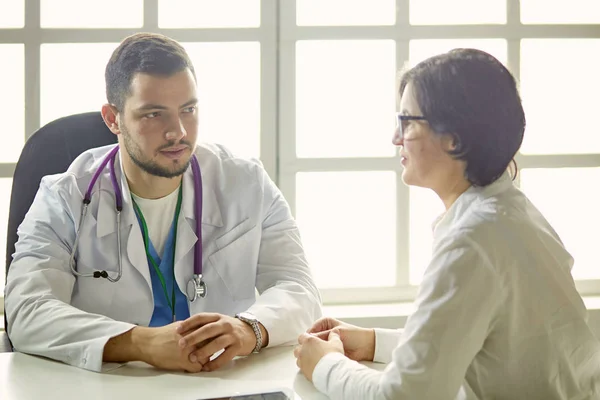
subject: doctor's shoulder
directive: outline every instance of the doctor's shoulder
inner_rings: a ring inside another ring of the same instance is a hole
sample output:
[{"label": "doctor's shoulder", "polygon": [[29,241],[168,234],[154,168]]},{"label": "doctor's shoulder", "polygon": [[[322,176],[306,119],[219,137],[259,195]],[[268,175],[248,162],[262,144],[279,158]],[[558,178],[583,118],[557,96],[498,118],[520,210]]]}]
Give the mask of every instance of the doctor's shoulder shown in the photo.
[{"label": "doctor's shoulder", "polygon": [[220,184],[232,184],[252,187],[262,183],[262,176],[265,172],[262,163],[259,159],[255,158],[244,157],[236,154],[224,145],[213,143],[198,142],[195,153],[201,165],[203,175],[208,174]]},{"label": "doctor's shoulder", "polygon": [[83,198],[86,189],[94,174],[105,156],[115,145],[111,145],[103,147],[91,149],[84,152],[77,157],[73,161],[65,172],[61,173],[44,176],[41,181],[40,186],[40,190],[43,194],[47,191],[60,198],[69,205],[73,205],[73,201],[80,204]]}]

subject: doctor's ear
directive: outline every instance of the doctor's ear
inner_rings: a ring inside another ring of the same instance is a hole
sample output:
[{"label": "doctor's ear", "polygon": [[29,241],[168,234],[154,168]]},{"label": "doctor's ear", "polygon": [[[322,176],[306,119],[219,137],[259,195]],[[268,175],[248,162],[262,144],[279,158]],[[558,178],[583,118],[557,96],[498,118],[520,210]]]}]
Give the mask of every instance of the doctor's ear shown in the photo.
[{"label": "doctor's ear", "polygon": [[120,134],[119,121],[119,112],[115,106],[111,104],[103,104],[101,111],[102,117],[106,125],[113,134],[118,135]]}]

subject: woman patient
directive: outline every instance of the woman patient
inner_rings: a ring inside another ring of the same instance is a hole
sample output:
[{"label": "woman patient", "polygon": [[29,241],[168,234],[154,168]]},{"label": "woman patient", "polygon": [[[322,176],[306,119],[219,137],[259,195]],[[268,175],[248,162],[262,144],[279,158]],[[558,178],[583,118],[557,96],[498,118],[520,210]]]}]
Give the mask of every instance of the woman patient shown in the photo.
[{"label": "woman patient", "polygon": [[[600,399],[600,345],[586,324],[586,310],[570,272],[574,261],[547,220],[513,183],[513,159],[523,140],[525,117],[515,79],[499,61],[485,52],[472,49],[455,49],[422,62],[404,74],[400,83],[401,109],[393,142],[400,150],[404,183],[434,190],[447,210],[435,223],[432,259],[425,272],[416,300],[416,312],[408,318],[403,331],[361,328],[327,318],[317,321],[307,334],[301,336],[295,352],[300,370],[322,392],[335,399],[529,399]],[[383,372],[372,370],[355,361],[371,361],[389,363]]]}]

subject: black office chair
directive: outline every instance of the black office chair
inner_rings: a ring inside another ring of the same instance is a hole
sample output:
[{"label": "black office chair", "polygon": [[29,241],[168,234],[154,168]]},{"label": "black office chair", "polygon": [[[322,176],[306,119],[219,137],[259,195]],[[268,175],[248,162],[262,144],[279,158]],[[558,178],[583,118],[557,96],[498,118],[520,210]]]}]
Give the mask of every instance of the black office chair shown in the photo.
[{"label": "black office chair", "polygon": [[[43,176],[65,172],[74,159],[86,150],[111,144],[116,143],[117,138],[106,126],[102,119],[100,112],[91,112],[64,117],[49,123],[38,130],[28,139],[22,151],[14,173],[8,221],[6,256],[6,275],[8,273],[17,240],[17,229],[23,220],[33,201]],[[8,327],[5,313],[5,330],[0,337],[0,352],[8,352],[13,350],[7,335]]]}]

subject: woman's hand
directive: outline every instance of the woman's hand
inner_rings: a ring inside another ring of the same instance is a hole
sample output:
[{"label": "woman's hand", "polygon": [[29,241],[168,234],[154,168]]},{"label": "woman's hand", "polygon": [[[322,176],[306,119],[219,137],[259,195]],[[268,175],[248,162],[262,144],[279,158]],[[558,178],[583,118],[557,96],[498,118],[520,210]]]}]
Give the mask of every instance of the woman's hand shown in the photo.
[{"label": "woman's hand", "polygon": [[312,334],[322,340],[328,340],[329,336],[331,332],[336,332],[343,345],[344,354],[349,358],[356,361],[373,361],[375,348],[375,333],[373,329],[368,329],[359,327],[331,318],[321,318],[306,332]]},{"label": "woman's hand", "polygon": [[344,348],[339,336],[336,331],[331,331],[328,336],[327,340],[323,340],[313,335],[305,333],[300,336],[298,340],[299,344],[294,350],[294,355],[297,359],[297,365],[305,377],[312,382],[312,376],[315,368],[319,361],[328,353],[337,352],[343,354],[344,352]]}]

